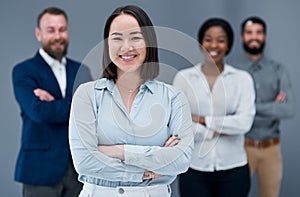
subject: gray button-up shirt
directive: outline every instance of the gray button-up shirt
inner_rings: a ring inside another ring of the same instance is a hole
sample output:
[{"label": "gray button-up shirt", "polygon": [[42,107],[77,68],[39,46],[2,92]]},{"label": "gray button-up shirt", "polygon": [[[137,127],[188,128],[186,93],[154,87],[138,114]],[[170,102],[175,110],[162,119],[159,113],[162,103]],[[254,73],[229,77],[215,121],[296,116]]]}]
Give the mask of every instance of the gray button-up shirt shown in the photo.
[{"label": "gray button-up shirt", "polygon": [[[259,141],[274,138],[279,136],[280,132],[279,128],[280,120],[286,118],[293,116],[294,112],[295,97],[294,97],[288,72],[285,67],[281,64],[272,60],[268,59],[264,56],[257,62],[253,61],[245,55],[234,65],[241,69],[248,71],[252,76],[254,80],[255,84],[256,96],[256,113],[255,117],[254,122],[250,131],[246,135],[247,138],[257,140]],[[282,90],[286,95],[286,101],[281,103],[275,102],[276,97]]]}]

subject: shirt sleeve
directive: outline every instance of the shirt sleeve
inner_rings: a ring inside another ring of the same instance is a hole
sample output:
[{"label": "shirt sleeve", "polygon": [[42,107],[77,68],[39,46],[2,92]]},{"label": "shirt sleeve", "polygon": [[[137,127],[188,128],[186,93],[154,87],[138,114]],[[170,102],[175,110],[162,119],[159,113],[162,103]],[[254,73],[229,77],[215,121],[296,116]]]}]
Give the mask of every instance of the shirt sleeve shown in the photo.
[{"label": "shirt sleeve", "polygon": [[[251,76],[247,72],[241,72],[238,80],[240,84],[240,94],[235,96],[238,100],[238,106],[235,113],[222,116],[206,116],[205,118],[206,126],[211,130],[221,133],[229,135],[237,135],[244,134],[249,131],[252,125],[255,113],[255,92],[253,80]],[[229,102],[231,101],[226,101]]]},{"label": "shirt sleeve", "polygon": [[142,178],[144,171],[144,169],[134,166],[126,164],[119,159],[109,157],[102,153],[98,150],[97,127],[97,114],[94,90],[94,83],[90,82],[79,86],[74,95],[71,107],[69,126],[69,137],[70,147],[75,168],[79,174],[112,181],[119,181],[142,182]]},{"label": "shirt sleeve", "polygon": [[[203,125],[202,124],[193,122],[194,130],[195,134],[194,136],[195,142],[198,141],[209,140],[213,138],[214,131],[213,131],[209,129]],[[185,93],[186,96],[188,96],[187,91],[191,88],[186,79],[180,71],[175,77],[173,81],[173,85],[178,88]]]},{"label": "shirt sleeve", "polygon": [[38,82],[37,76],[38,76],[35,70],[31,69],[24,63],[16,66],[13,70],[12,75],[14,91],[16,99],[19,104],[22,111],[24,113],[32,120],[39,123],[66,123],[69,119],[69,113],[71,102],[71,96],[59,99],[55,98],[55,101],[41,101],[38,97],[34,95],[34,89],[41,88]]},{"label": "shirt sleeve", "polygon": [[190,108],[186,98],[183,93],[180,92],[172,99],[171,108],[172,111],[169,120],[169,128],[174,134],[178,134],[180,140],[178,144],[172,147],[146,146],[128,145],[124,145],[124,153],[125,159],[124,161],[126,164],[135,166],[152,171],[159,174],[166,175],[176,175],[184,172],[188,169],[190,162],[192,154],[194,143],[194,134],[192,124]]},{"label": "shirt sleeve", "polygon": [[206,140],[210,140],[213,139],[214,131],[199,123],[197,123],[193,122],[193,125],[195,129],[195,142],[200,141]]},{"label": "shirt sleeve", "polygon": [[274,101],[272,102],[256,103],[256,110],[258,115],[263,116],[270,116],[276,119],[290,118],[291,117],[295,114],[295,97],[292,88],[289,75],[287,70],[282,66],[281,65],[278,67],[277,74],[279,75],[280,81],[279,80],[280,90],[283,91],[286,95],[286,101],[281,103],[278,103]]}]

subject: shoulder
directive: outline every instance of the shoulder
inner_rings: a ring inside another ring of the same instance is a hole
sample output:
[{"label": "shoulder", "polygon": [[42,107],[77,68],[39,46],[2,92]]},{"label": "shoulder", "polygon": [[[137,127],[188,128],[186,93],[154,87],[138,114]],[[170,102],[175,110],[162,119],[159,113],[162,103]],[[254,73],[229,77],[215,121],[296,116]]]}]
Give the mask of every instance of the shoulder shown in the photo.
[{"label": "shoulder", "polygon": [[187,77],[191,75],[193,75],[197,74],[200,70],[199,71],[200,65],[201,64],[198,64],[192,67],[187,68],[177,71],[179,72],[175,75],[179,75]]},{"label": "shoulder", "polygon": [[264,64],[268,64],[267,65],[272,67],[273,68],[277,70],[280,69],[284,69],[284,65],[280,62],[276,60],[269,58],[268,58],[264,56],[262,60],[264,63]]},{"label": "shoulder", "polygon": [[96,81],[91,81],[87,82],[80,84],[78,88],[76,90],[74,94],[74,97],[81,94],[92,94],[90,93],[94,92]]},{"label": "shoulder", "polygon": [[155,94],[155,93],[159,95],[160,94],[164,95],[163,97],[167,96],[170,100],[174,100],[173,101],[178,99],[186,101],[187,100],[183,92],[178,88],[174,86],[160,81],[154,80],[150,81],[149,80],[148,85],[149,89]]},{"label": "shoulder", "polygon": [[76,65],[81,65],[81,63],[77,61],[67,57],[67,59],[66,57],[67,63],[68,63]]},{"label": "shoulder", "polygon": [[199,74],[201,73],[200,68],[200,63],[196,65],[195,66],[180,70],[181,71],[178,71],[173,80],[173,85],[175,85],[177,87],[181,87],[181,88],[185,87],[186,83],[192,83],[193,79],[197,79],[202,76]]},{"label": "shoulder", "polygon": [[240,78],[238,79],[242,81],[245,80],[253,82],[251,81],[253,81],[252,77],[249,72],[246,71],[242,69],[231,66],[233,65],[225,64],[227,70],[229,70],[229,72],[233,74],[235,77]]},{"label": "shoulder", "polygon": [[[283,76],[288,75],[289,75],[288,70],[285,65],[278,61],[277,60],[264,58],[265,63],[266,63],[270,70],[280,78]],[[272,74],[271,72],[270,74]]]},{"label": "shoulder", "polygon": [[84,90],[85,89],[90,89],[90,88],[94,89],[96,86],[98,80],[94,80],[96,81],[91,81],[83,83],[77,88],[79,88]]},{"label": "shoulder", "polygon": [[68,58],[66,58],[67,62],[67,65],[71,65],[71,66],[76,68],[77,70],[81,65],[81,63],[75,60]]},{"label": "shoulder", "polygon": [[31,72],[36,70],[36,68],[39,64],[38,63],[38,59],[36,57],[32,57],[16,64],[13,69],[13,72],[25,71],[29,71]]},{"label": "shoulder", "polygon": [[152,80],[145,83],[145,85],[152,91],[165,91],[169,93],[176,93],[178,89],[174,87],[174,86],[161,81],[156,80]]}]

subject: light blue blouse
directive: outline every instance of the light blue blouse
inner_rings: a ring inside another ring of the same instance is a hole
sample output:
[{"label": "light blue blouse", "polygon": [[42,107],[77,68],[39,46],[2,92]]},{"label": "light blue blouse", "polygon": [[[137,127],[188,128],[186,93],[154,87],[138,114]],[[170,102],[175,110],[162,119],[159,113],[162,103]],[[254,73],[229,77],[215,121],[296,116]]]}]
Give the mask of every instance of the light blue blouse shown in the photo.
[{"label": "light blue blouse", "polygon": [[[185,172],[188,168],[190,163],[194,142],[194,133],[192,125],[191,114],[188,102],[183,93],[171,86],[154,80],[148,81],[141,85],[139,91],[134,100],[130,112],[126,110],[117,87],[113,81],[103,78],[93,82],[89,82],[81,85],[76,91],[73,98],[70,115],[69,138],[71,151],[75,168],[79,174],[79,181],[110,187],[125,186],[146,186],[160,184],[169,184],[175,179],[176,175]],[[124,161],[106,156],[98,150],[98,145],[114,145],[117,144],[124,144]],[[171,147],[163,147],[164,143],[170,136],[176,134],[177,134],[181,141],[175,146]],[[145,170],[146,169],[165,176],[154,179],[143,181],[142,177]]]}]

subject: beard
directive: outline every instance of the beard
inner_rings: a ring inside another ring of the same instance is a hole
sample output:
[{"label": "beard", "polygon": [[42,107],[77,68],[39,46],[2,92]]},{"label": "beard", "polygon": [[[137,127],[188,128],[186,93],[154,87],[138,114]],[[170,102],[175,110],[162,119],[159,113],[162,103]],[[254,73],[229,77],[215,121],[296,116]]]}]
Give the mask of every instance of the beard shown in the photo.
[{"label": "beard", "polygon": [[[60,40],[56,40],[52,42],[48,42],[48,43],[43,45],[43,49],[52,57],[55,59],[61,60],[67,53],[68,43],[68,41],[64,39]],[[62,46],[54,48],[53,45],[57,44],[58,43]]]},{"label": "beard", "polygon": [[250,41],[247,43],[243,42],[243,47],[246,52],[253,55],[261,54],[263,51],[265,46],[265,42],[261,42],[257,40],[256,41],[260,43],[260,45],[257,49],[256,47],[252,48],[249,47],[248,43],[252,42]]}]

